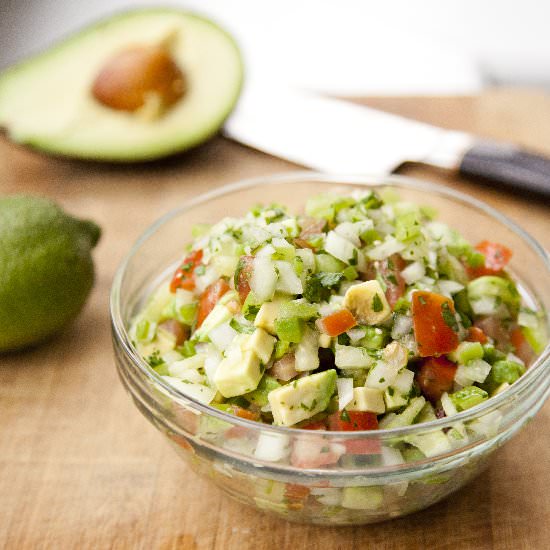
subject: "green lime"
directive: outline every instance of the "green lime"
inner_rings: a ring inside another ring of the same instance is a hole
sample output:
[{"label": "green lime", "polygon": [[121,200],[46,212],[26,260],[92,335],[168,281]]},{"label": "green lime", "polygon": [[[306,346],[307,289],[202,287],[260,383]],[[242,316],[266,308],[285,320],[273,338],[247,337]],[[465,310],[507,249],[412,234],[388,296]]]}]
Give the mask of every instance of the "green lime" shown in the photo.
[{"label": "green lime", "polygon": [[83,306],[92,287],[94,279],[94,268],[90,252],[100,237],[100,228],[93,222],[74,218],[64,212],[60,207],[50,200],[32,196],[10,195],[0,198],[0,352],[18,349],[41,342],[59,331],[76,317]]}]

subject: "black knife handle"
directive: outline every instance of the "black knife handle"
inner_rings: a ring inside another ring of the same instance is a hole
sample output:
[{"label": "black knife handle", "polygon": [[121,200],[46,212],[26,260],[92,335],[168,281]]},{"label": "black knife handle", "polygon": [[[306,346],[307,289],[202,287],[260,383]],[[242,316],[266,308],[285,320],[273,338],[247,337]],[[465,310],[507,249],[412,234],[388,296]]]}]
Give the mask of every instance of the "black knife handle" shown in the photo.
[{"label": "black knife handle", "polygon": [[550,159],[542,156],[527,152],[515,146],[487,141],[477,143],[467,151],[462,160],[459,169],[460,173],[467,176],[479,177],[505,184],[516,190],[542,194],[550,197]]}]

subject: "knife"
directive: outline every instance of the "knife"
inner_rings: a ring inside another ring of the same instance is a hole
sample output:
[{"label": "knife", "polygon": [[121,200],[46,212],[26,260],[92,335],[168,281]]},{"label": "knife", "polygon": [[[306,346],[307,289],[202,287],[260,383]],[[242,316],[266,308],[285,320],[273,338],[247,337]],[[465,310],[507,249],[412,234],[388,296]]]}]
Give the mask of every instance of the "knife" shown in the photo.
[{"label": "knife", "polygon": [[251,147],[313,169],[330,173],[353,174],[391,173],[405,162],[419,162],[457,171],[466,176],[472,176],[501,183],[517,190],[550,196],[550,159],[524,150],[511,144],[480,140],[465,132],[447,130],[375,109],[317,95],[310,92],[248,84],[245,88],[236,109],[224,125],[224,134],[230,138]]}]

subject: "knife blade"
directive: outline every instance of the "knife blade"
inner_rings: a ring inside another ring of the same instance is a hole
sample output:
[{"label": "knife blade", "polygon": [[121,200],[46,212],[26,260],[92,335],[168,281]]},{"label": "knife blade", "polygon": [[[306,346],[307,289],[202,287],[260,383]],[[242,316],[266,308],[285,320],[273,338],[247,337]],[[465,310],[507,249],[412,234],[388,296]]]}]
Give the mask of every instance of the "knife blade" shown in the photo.
[{"label": "knife blade", "polygon": [[250,147],[319,171],[345,174],[390,173],[406,162],[424,163],[459,172],[466,175],[498,182],[519,190],[550,195],[550,159],[523,150],[511,144],[478,140],[475,136],[464,132],[448,130],[371,108],[317,95],[311,92],[249,84],[245,88],[236,109],[224,125],[224,135]]}]

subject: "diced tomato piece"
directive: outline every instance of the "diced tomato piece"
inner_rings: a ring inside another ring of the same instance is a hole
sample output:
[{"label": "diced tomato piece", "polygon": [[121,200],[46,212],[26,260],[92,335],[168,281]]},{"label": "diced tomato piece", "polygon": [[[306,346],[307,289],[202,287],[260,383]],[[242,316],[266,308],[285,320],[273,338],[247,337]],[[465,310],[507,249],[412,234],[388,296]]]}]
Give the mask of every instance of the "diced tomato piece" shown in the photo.
[{"label": "diced tomato piece", "polygon": [[219,300],[230,288],[227,282],[223,279],[219,279],[207,287],[201,295],[199,302],[197,318],[197,327],[200,327],[202,323],[207,316],[213,309]]},{"label": "diced tomato piece", "polygon": [[510,249],[503,245],[485,240],[477,244],[475,248],[485,256],[485,260],[484,265],[476,268],[469,268],[468,271],[471,277],[475,278],[486,275],[499,275],[507,264],[508,264],[512,256],[512,252]]},{"label": "diced tomato piece", "polygon": [[241,256],[237,265],[234,278],[234,282],[235,288],[239,294],[240,300],[244,303],[250,291],[250,281],[252,274],[254,256]]},{"label": "diced tomato piece", "polygon": [[270,369],[268,369],[268,373],[275,378],[286,382],[297,376],[298,372],[295,368],[295,357],[294,353],[287,353],[280,359],[276,361]]},{"label": "diced tomato piece", "polygon": [[227,430],[224,435],[224,437],[231,439],[238,439],[246,437],[248,435],[249,431],[248,429],[242,426],[233,426]]},{"label": "diced tomato piece", "polygon": [[305,500],[309,496],[310,492],[309,487],[303,485],[287,483],[285,490],[285,495],[287,499],[294,500]]},{"label": "diced tomato piece", "polygon": [[180,435],[173,432],[167,432],[167,436],[178,445],[184,449],[184,450],[189,451],[193,453],[195,452],[194,447],[191,445],[186,437]]},{"label": "diced tomato piece", "polygon": [[478,342],[482,344],[487,343],[488,339],[486,335],[480,327],[470,326],[468,332],[467,341],[474,342]]},{"label": "diced tomato piece", "polygon": [[300,426],[300,429],[313,430],[326,430],[327,428],[325,421],[315,421],[317,422],[313,422]]},{"label": "diced tomato piece", "polygon": [[394,307],[397,302],[404,294],[406,286],[405,281],[401,275],[401,271],[406,267],[406,263],[399,254],[394,254],[386,259],[379,262],[378,267],[378,271],[382,279],[386,286],[386,290],[385,295],[390,307]]},{"label": "diced tomato piece", "polygon": [[357,411],[337,411],[329,416],[328,419],[329,429],[332,431],[358,431],[378,429],[378,422],[376,413]]},{"label": "diced tomato piece", "polygon": [[232,405],[230,408],[232,413],[237,416],[249,420],[257,421],[261,418],[259,412],[246,409],[236,405]]},{"label": "diced tomato piece", "polygon": [[[338,411],[328,417],[329,430],[334,431],[351,431],[374,430],[378,430],[378,424],[377,415],[371,412],[353,411]],[[351,439],[344,442],[347,452],[351,454],[379,454],[381,451],[381,445],[379,440],[363,439]]]},{"label": "diced tomato piece", "polygon": [[515,355],[524,362],[527,367],[535,360],[536,356],[534,351],[526,339],[520,327],[516,327],[511,331],[510,336],[510,340],[515,349]]},{"label": "diced tomato piece", "polygon": [[191,252],[184,260],[180,267],[176,271],[170,285],[170,291],[174,294],[179,287],[187,290],[193,290],[195,287],[194,272],[202,260],[203,254],[203,250],[197,250]]},{"label": "diced tomato piece", "polygon": [[457,365],[444,357],[428,357],[423,360],[420,368],[416,374],[416,379],[424,396],[433,403],[436,403],[444,392],[449,392],[453,388],[455,373],[456,375]]},{"label": "diced tomato piece", "polygon": [[458,326],[455,316],[455,310],[453,301],[447,297],[427,291],[415,291],[412,296],[412,312],[414,333],[420,357],[425,357],[444,354],[453,351],[459,343],[457,332]]},{"label": "diced tomato piece", "polygon": [[333,337],[339,335],[356,326],[357,322],[352,313],[345,308],[334,313],[322,318],[317,321],[317,326],[321,332]]}]

